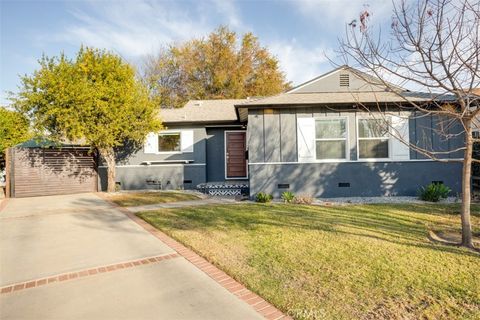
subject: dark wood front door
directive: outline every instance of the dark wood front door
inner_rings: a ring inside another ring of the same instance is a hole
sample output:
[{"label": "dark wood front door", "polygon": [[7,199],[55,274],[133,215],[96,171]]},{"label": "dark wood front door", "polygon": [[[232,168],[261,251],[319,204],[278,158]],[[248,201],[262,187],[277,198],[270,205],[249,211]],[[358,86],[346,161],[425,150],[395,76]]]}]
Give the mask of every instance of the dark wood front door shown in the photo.
[{"label": "dark wood front door", "polygon": [[247,176],[246,144],[246,133],[243,131],[239,131],[237,132],[226,132],[226,155],[225,153],[226,161],[226,178],[246,178]]}]

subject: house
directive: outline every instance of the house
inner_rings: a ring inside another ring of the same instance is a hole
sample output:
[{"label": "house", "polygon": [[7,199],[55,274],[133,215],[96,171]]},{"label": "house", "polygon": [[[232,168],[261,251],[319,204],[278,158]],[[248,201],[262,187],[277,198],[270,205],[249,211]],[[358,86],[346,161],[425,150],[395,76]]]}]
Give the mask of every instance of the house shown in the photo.
[{"label": "house", "polygon": [[[118,160],[117,179],[122,189],[160,188],[165,189],[201,189],[212,194],[237,194],[248,189],[251,196],[261,191],[270,193],[277,197],[284,191],[320,197],[405,195],[410,196],[416,195],[418,188],[432,182],[443,182],[456,193],[461,191],[461,162],[436,162],[408,147],[401,139],[431,150],[446,152],[463,146],[462,126],[450,124],[447,129],[452,136],[447,139],[438,132],[443,120],[431,115],[418,116],[406,106],[398,107],[406,100],[424,102],[431,100],[431,95],[412,92],[396,87],[404,98],[386,88],[380,81],[347,66],[343,66],[278,95],[259,99],[189,101],[183,108],[162,110],[161,117],[168,130],[149,134],[143,149],[125,153],[126,157]],[[377,108],[387,109],[391,128],[386,129]],[[462,160],[462,151],[439,155],[445,160]],[[106,187],[106,168],[100,165],[99,174],[102,190]]]}]

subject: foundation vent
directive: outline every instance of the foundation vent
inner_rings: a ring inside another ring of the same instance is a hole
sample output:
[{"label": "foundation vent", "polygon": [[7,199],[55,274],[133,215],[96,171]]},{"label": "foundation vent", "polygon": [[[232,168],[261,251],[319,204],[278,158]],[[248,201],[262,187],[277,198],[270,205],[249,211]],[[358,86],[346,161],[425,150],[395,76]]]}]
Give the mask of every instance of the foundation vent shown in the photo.
[{"label": "foundation vent", "polygon": [[290,187],[290,185],[288,184],[278,184],[277,187],[279,189],[289,189]]},{"label": "foundation vent", "polygon": [[342,188],[349,187],[350,187],[350,183],[348,182],[340,182],[339,184],[338,182],[338,187],[344,187]]}]

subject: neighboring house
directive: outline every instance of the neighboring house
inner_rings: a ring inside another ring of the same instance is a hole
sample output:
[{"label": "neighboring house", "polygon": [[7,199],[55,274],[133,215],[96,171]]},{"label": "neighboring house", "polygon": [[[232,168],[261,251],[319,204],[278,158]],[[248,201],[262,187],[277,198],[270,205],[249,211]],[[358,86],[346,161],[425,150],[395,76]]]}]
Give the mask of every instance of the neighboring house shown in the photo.
[{"label": "neighboring house", "polygon": [[[284,191],[320,197],[406,195],[416,195],[418,188],[434,181],[441,181],[458,193],[461,189],[461,162],[435,162],[412,150],[394,136],[399,135],[417,145],[438,151],[446,151],[458,148],[463,142],[462,134],[446,139],[437,133],[440,120],[430,115],[415,117],[405,109],[399,110],[397,106],[403,100],[370,76],[365,82],[365,75],[345,66],[307,82],[285,93],[261,99],[189,101],[183,108],[162,110],[161,116],[168,130],[149,135],[144,148],[118,163],[117,180],[123,189],[159,188],[176,189],[191,189],[208,187],[239,192],[236,188],[248,188],[251,196],[261,191],[270,193],[277,197]],[[389,108],[389,120],[395,128],[394,132],[385,132],[381,121],[365,111],[360,105]],[[411,101],[428,101],[429,95],[409,92],[397,87]],[[450,159],[462,159],[462,151],[443,156]],[[105,168],[100,166],[100,179],[105,190]],[[448,128],[451,134],[461,132],[461,126]]]}]

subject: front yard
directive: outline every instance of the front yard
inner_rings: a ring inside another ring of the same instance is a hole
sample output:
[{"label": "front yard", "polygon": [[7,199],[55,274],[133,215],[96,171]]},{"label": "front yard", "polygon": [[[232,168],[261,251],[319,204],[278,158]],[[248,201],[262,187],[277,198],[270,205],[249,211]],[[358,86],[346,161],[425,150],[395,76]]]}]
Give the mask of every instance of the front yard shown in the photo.
[{"label": "front yard", "polygon": [[[155,226],[193,249],[288,314],[297,319],[419,319],[480,319],[480,256],[464,249],[432,243],[428,239],[428,230],[455,231],[459,228],[459,205],[359,205],[326,207],[273,204],[239,204],[230,205],[194,207],[143,212],[138,215]],[[477,236],[480,231],[480,207],[474,206],[472,220]]]},{"label": "front yard", "polygon": [[120,206],[125,207],[131,207],[161,203],[175,202],[184,201],[199,200],[201,198],[197,195],[192,193],[187,192],[175,191],[146,191],[144,192],[123,192],[111,194],[105,194],[106,198]]}]

